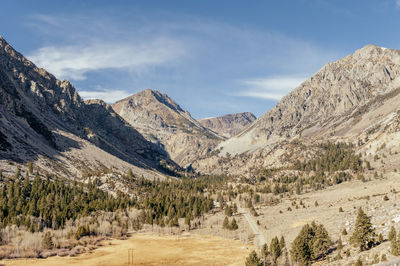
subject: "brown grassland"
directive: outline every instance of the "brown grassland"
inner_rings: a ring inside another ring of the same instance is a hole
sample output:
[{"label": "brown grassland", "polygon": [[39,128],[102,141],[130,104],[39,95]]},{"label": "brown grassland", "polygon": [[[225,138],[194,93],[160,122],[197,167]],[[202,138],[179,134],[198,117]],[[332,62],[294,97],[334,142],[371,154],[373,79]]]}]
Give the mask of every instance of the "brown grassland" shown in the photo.
[{"label": "brown grassland", "polygon": [[[106,265],[189,265],[244,265],[245,259],[249,253],[255,247],[244,244],[239,241],[220,238],[212,236],[203,236],[188,234],[178,238],[173,236],[159,236],[155,234],[143,234],[135,234],[127,240],[116,240],[104,242],[104,246],[92,251],[92,253],[87,253],[74,257],[52,257],[45,259],[22,259],[6,260],[2,261],[3,265],[17,266],[28,265],[42,266],[65,265],[95,265],[99,266]],[[128,250],[133,248],[133,260],[132,264],[128,264]]]}]

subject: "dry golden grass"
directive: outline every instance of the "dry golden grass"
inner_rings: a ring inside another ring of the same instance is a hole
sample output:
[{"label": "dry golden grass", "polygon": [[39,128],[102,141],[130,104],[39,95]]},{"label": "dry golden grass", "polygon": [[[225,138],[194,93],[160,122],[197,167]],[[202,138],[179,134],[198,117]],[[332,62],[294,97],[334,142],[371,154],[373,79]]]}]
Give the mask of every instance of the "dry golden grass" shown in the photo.
[{"label": "dry golden grass", "polygon": [[135,234],[127,240],[112,240],[110,246],[108,241],[104,243],[105,246],[93,251],[92,253],[83,254],[77,257],[52,257],[45,259],[25,259],[5,260],[1,262],[5,265],[36,265],[40,266],[61,265],[118,265],[128,265],[128,250],[133,249],[133,265],[239,265],[244,265],[245,259],[254,247],[242,243],[238,241],[225,239],[211,236],[188,235],[177,238],[172,236],[159,236],[152,234]]}]

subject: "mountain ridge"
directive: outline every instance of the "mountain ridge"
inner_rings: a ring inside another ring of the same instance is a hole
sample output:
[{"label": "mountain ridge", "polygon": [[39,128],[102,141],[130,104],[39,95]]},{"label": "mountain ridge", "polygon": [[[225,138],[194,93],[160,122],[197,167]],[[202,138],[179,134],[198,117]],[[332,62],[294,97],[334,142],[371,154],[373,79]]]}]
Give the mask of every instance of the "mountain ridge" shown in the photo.
[{"label": "mountain ridge", "polygon": [[[101,165],[123,169],[131,168],[144,175],[143,169],[153,170],[158,169],[160,162],[167,162],[173,165],[162,149],[147,141],[141,135],[114,112],[111,107],[102,101],[98,100],[83,101],[72,84],[68,80],[60,81],[43,69],[39,68],[11,47],[2,37],[0,43],[0,128],[3,151],[0,151],[0,158],[23,162],[40,160],[43,168],[47,165],[63,162],[66,166],[58,173],[68,175],[72,173],[82,176],[84,169],[77,169],[71,161],[77,160],[88,161],[88,169]],[[77,158],[82,156],[87,158]]]},{"label": "mountain ridge", "polygon": [[[373,98],[372,93],[380,94],[390,89],[388,87],[392,80],[391,73],[398,75],[400,71],[398,64],[400,62],[399,51],[387,48],[383,49],[374,45],[368,45],[356,51],[354,54],[327,64],[323,67],[314,75],[281,99],[276,106],[254,122],[249,128],[239,134],[237,139],[242,138],[250,138],[246,142],[249,148],[240,150],[239,153],[259,148],[265,144],[272,143],[293,137],[298,137],[301,131],[306,127],[311,127],[312,120],[322,123],[327,122],[322,118],[328,114],[330,119],[337,118],[356,107],[365,103]],[[379,56],[391,53],[397,55],[395,65],[393,61],[387,69],[384,65],[386,59],[381,57],[379,61]],[[263,135],[265,139],[270,140],[260,145],[254,145],[258,142],[263,142],[256,140],[258,134]],[[226,142],[220,144],[219,147],[225,149],[232,154],[236,154],[235,150],[227,147]],[[372,66],[373,60],[378,60],[380,64]],[[373,68],[378,71],[365,71],[367,67]],[[317,103],[312,101],[316,96],[321,98],[316,99]],[[373,73],[370,78],[366,73]],[[257,126],[260,130],[253,131]],[[344,85],[344,89],[337,88]],[[322,98],[328,102],[323,103]],[[288,108],[290,111],[283,111]],[[382,75],[378,75],[375,73],[381,73]],[[321,107],[326,109],[321,111]],[[235,140],[227,140],[230,141],[235,142]]]},{"label": "mountain ridge", "polygon": [[212,130],[222,136],[226,138],[230,138],[236,135],[242,131],[254,121],[256,120],[255,115],[249,112],[243,112],[241,113],[227,114],[222,116],[216,117],[203,118],[198,120],[203,126]]},{"label": "mountain ridge", "polygon": [[307,149],[316,143],[331,142],[343,142],[355,144],[358,152],[372,154],[376,152],[377,142],[381,145],[390,138],[399,139],[397,128],[398,122],[400,99],[400,51],[372,45],[368,45],[341,59],[327,64],[311,77],[282,98],[275,107],[268,111],[240,133],[233,137],[220,143],[215,149],[218,154],[196,161],[194,168],[207,173],[220,173],[243,174],[249,175],[257,169],[279,167],[286,164],[295,159],[294,154],[307,156]]},{"label": "mountain ridge", "polygon": [[222,137],[210,130],[204,127],[196,120],[192,117],[188,111],[184,110],[174,101],[167,95],[155,90],[147,89],[126,98],[116,102],[112,106],[115,111],[150,141],[164,148],[168,153],[172,159],[182,166],[188,165],[199,156],[204,156],[222,140]]}]

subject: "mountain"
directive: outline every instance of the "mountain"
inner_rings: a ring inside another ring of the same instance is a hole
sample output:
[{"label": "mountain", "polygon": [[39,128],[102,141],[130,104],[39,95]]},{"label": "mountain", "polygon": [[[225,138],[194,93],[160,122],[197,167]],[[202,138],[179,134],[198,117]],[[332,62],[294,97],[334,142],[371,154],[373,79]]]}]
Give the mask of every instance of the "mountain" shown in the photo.
[{"label": "mountain", "polygon": [[[369,150],[375,147],[372,142],[383,143],[376,138],[387,138],[389,129],[395,134],[397,129],[400,101],[400,50],[382,48],[374,45],[368,45],[352,54],[335,62],[329,63],[309,79],[280,100],[274,108],[266,113],[238,135],[219,144],[218,149],[220,156],[235,155],[242,157],[237,161],[242,161],[245,156],[251,162],[241,169],[243,170],[283,163],[282,155],[290,153],[287,143],[297,141],[308,144],[330,141],[344,141],[357,144],[360,150],[368,154]],[[199,169],[212,169],[218,157],[213,159],[209,158],[198,165]],[[243,165],[234,161],[223,167],[228,169],[232,166],[238,169]],[[393,139],[398,139],[397,135],[393,135]]]},{"label": "mountain", "polygon": [[219,145],[225,151],[234,154],[256,149],[279,141],[297,138],[301,136],[314,136],[325,133],[323,131],[341,121],[349,119],[358,109],[377,97],[389,93],[399,87],[400,59],[399,51],[395,50],[382,48],[373,45],[369,45],[342,59],[328,64],[313,76],[280,100],[276,106],[265,114],[243,133]]},{"label": "mountain", "polygon": [[171,159],[180,165],[185,166],[189,164],[194,160],[202,156],[205,156],[223,139],[215,133],[204,127],[196,120],[192,118],[189,112],[184,110],[166,94],[153,90],[148,89],[121,100],[112,105],[113,109],[131,125],[150,141],[156,144],[167,151]]},{"label": "mountain", "polygon": [[153,171],[160,169],[160,164],[176,165],[168,159],[165,151],[148,141],[137,131],[116,114],[109,105],[100,100],[83,101],[71,83],[65,80],[61,81],[43,69],[39,68],[12,48],[1,36],[0,39],[0,167],[4,170],[12,168],[13,162],[21,164],[31,161],[39,168],[70,177],[76,175],[81,176],[104,168],[125,171],[132,168],[135,173],[146,176],[155,175],[164,176]]},{"label": "mountain", "polygon": [[256,118],[252,113],[248,112],[242,112],[244,113],[228,114],[223,116],[210,118],[204,118],[198,120],[203,126],[213,131],[226,138],[230,138],[236,135],[242,131],[256,119]]}]

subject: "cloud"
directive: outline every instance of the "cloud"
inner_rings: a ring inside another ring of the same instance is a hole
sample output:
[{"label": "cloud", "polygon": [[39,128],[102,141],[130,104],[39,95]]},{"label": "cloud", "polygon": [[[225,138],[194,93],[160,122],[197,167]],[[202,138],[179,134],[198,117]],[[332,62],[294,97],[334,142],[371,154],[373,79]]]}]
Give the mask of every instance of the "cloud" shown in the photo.
[{"label": "cloud", "polygon": [[[37,65],[47,69],[58,77],[73,79],[77,87],[85,88],[83,97],[102,98],[109,102],[114,102],[112,91],[92,90],[94,83],[106,88],[117,88],[128,91],[140,88],[163,88],[167,94],[174,96],[191,110],[194,116],[204,116],[204,106],[209,106],[206,116],[213,116],[213,112],[224,113],[239,112],[238,108],[265,111],[264,100],[257,108],[253,98],[278,100],[290,90],[299,85],[303,76],[309,76],[324,64],[339,57],[337,53],[308,41],[267,29],[254,28],[244,24],[230,24],[215,20],[176,13],[138,12],[124,11],[97,13],[92,11],[74,14],[38,15],[30,17],[27,22],[32,31],[45,41],[42,47],[30,53],[30,57]],[[247,99],[234,97],[226,98],[233,95],[238,96],[253,97]],[[224,104],[209,105],[213,101]]]},{"label": "cloud", "polygon": [[82,98],[86,100],[89,99],[101,99],[110,104],[127,97],[133,94],[125,90],[116,90],[97,88],[96,90],[92,91],[79,90],[79,93]]},{"label": "cloud", "polygon": [[397,7],[399,7],[400,9],[400,0],[396,0],[396,2],[395,2]]},{"label": "cloud", "polygon": [[135,72],[139,72],[144,70],[149,67],[162,65],[175,60],[184,55],[184,50],[181,44],[174,40],[167,38],[157,38],[149,41],[136,43],[122,42],[99,41],[69,46],[48,46],[38,49],[27,57],[39,66],[44,68],[60,78],[68,78],[74,80],[81,80],[86,79],[86,72],[107,69],[123,69]]},{"label": "cloud", "polygon": [[305,81],[306,79],[305,77],[279,76],[280,77],[275,77],[252,79],[240,81],[240,84],[246,88],[238,92],[234,93],[234,96],[240,96],[257,98],[273,100],[280,100],[282,97]]}]

